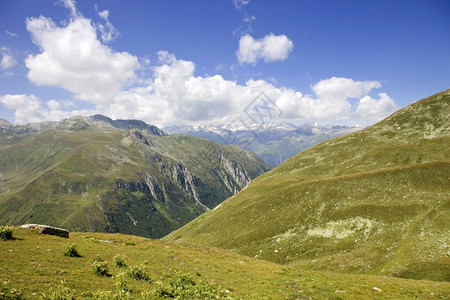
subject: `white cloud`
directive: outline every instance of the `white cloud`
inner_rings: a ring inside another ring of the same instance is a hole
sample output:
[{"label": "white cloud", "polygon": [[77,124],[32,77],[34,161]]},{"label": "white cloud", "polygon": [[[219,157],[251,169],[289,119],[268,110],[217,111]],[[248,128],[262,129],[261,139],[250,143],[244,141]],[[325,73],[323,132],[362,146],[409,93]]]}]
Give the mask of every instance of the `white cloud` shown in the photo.
[{"label": "white cloud", "polygon": [[2,58],[0,62],[0,68],[4,70],[5,70],[12,67],[16,65],[17,63],[13,56],[10,55],[5,53]]},{"label": "white cloud", "polygon": [[332,77],[332,78],[320,81],[312,87],[315,94],[321,97],[357,98],[361,97],[365,95],[373,89],[381,87],[381,83],[377,81],[354,81],[353,79]]},{"label": "white cloud", "polygon": [[238,60],[241,64],[247,63],[255,65],[258,60],[262,59],[266,62],[281,61],[286,59],[293,48],[293,42],[285,35],[280,35],[276,36],[272,33],[263,38],[255,40],[253,37],[248,34],[242,36],[239,42],[239,49],[236,53]]},{"label": "white cloud", "polygon": [[[70,109],[69,105],[53,100],[42,103],[34,96],[18,95],[5,95],[0,100],[8,109],[16,109],[16,122],[21,123],[40,120],[55,120],[72,115],[102,113],[114,118],[128,118],[139,119],[159,126],[182,122],[191,123],[214,122],[227,122],[238,116],[246,118],[245,109],[262,91],[276,104],[277,114],[281,114],[280,118],[266,121],[289,120],[299,122],[332,121],[363,118],[367,124],[367,119],[377,120],[396,108],[395,102],[384,93],[380,93],[378,101],[367,95],[374,89],[382,86],[378,81],[357,81],[347,78],[332,78],[320,81],[311,87],[314,94],[308,95],[296,90],[284,87],[278,87],[273,83],[263,80],[248,80],[244,85],[225,79],[221,75],[207,76],[195,76],[195,64],[191,61],[181,60],[166,51],[158,52],[160,65],[153,67],[153,76],[145,85],[124,90],[114,96],[110,102],[96,103],[96,111],[64,111],[63,108]],[[356,110],[351,107],[350,98],[360,100]]]},{"label": "white cloud", "polygon": [[224,63],[220,63],[222,64],[217,64],[215,67],[214,71],[216,72],[221,71],[221,70],[226,68],[226,64]]},{"label": "white cloud", "polygon": [[52,100],[47,101],[47,105],[49,108],[49,109],[53,110],[57,110],[61,108],[61,103],[57,101],[52,99]]},{"label": "white cloud", "polygon": [[131,116],[136,117],[156,123],[175,122],[181,119],[185,121],[199,121],[216,120],[228,115],[233,107],[232,103],[235,98],[236,82],[224,80],[219,74],[211,77],[194,77],[195,64],[191,61],[177,60],[175,56],[162,50],[157,54],[162,65],[154,67],[154,78],[150,81],[148,86],[133,89],[123,92],[114,98],[114,103],[102,108],[110,115],[114,117],[123,117],[123,113],[127,113],[127,117]]},{"label": "white cloud", "polygon": [[8,36],[12,37],[16,37],[19,35],[16,33],[12,32],[8,30],[5,30],[5,32]]},{"label": "white cloud", "polygon": [[243,19],[244,22],[249,23],[250,23],[256,20],[256,17],[253,15],[245,15]]},{"label": "white cloud", "polygon": [[[104,42],[109,42],[114,40],[119,37],[120,34],[110,22],[109,19],[109,12],[108,10],[104,10],[99,12],[98,13],[98,14],[101,18],[105,20],[105,25],[101,24],[100,23],[96,24],[99,31],[100,31],[102,40]],[[96,11],[97,9],[97,4],[96,6]]]},{"label": "white cloud", "polygon": [[4,105],[8,109],[15,110],[14,114],[15,118],[14,122],[17,124],[26,124],[34,122],[51,121],[56,121],[76,115],[91,115],[95,114],[95,111],[85,109],[83,110],[77,110],[67,111],[61,110],[61,102],[54,100],[49,100],[45,104],[40,101],[40,99],[33,95],[17,94],[13,95],[11,94],[0,96],[0,103]]},{"label": "white cloud", "polygon": [[48,112],[41,104],[38,98],[32,95],[23,95],[25,94],[17,95],[12,95],[8,94],[0,97],[0,101],[6,108],[11,109],[15,109],[15,122],[20,124],[24,124],[32,122],[37,122],[41,121],[46,120],[48,116]]},{"label": "white cloud", "polygon": [[362,117],[368,118],[379,121],[386,117],[397,109],[399,108],[392,99],[385,93],[379,93],[378,95],[379,99],[374,99],[369,96],[366,96],[361,99],[356,110],[356,114]]},{"label": "white cloud", "polygon": [[60,0],[60,1],[64,6],[70,10],[72,19],[73,18],[76,18],[80,16],[78,12],[77,13],[76,5],[76,1],[74,0]]},{"label": "white cloud", "polygon": [[[117,53],[98,39],[109,40],[97,26],[77,12],[74,1],[65,0],[63,3],[70,9],[72,18],[63,26],[56,25],[51,19],[43,17],[28,19],[26,23],[34,43],[40,47],[40,53],[28,56],[25,62],[29,69],[28,78],[36,84],[58,87],[73,92],[75,97],[72,101],[58,101],[53,99],[44,102],[32,95],[8,95],[0,96],[0,101],[6,108],[15,110],[15,123],[25,123],[46,120],[57,120],[78,114],[87,115],[102,113],[114,118],[129,118],[140,119],[149,123],[164,125],[182,122],[224,122],[239,116],[245,117],[245,109],[262,92],[268,96],[281,114],[281,118],[301,122],[331,121],[362,118],[377,120],[396,108],[395,102],[384,93],[378,94],[379,99],[374,99],[368,94],[373,90],[381,87],[380,81],[358,81],[348,78],[334,77],[320,81],[311,86],[312,95],[304,94],[298,90],[276,86],[276,80],[249,80],[243,84],[224,79],[221,75],[207,76],[195,76],[195,65],[192,61],[177,59],[174,54],[164,51],[158,51],[158,64],[151,67],[153,74],[150,78],[137,78],[136,71],[142,67],[135,56],[125,52]],[[243,36],[240,41],[240,47],[237,53],[239,62],[256,64],[258,60],[270,61],[285,60],[293,49],[293,43],[284,35],[275,36],[271,34],[255,41],[250,35]],[[95,110],[75,110],[77,100],[84,100],[96,106]],[[105,10],[97,13],[108,23],[109,12]],[[11,64],[10,60],[3,55],[2,68]],[[359,100],[356,110],[351,104],[352,99]],[[132,82],[139,85],[132,88],[127,84]],[[224,66],[218,65],[216,72]],[[249,1],[245,1],[240,4],[245,5]]]},{"label": "white cloud", "polygon": [[[179,60],[172,54],[161,50],[158,54],[161,65],[154,67],[154,78],[145,86],[125,91],[114,98],[114,103],[98,108],[109,116],[116,118],[138,118],[151,123],[167,125],[182,122],[222,122],[229,119],[233,116],[244,115],[245,109],[262,91],[271,98],[282,113],[281,118],[304,122],[320,120],[329,121],[346,120],[351,118],[368,117],[362,114],[362,108],[358,111],[354,111],[350,102],[351,98],[364,99],[374,89],[382,86],[378,81],[357,81],[347,78],[332,78],[321,81],[311,87],[315,95],[305,95],[298,91],[284,87],[278,87],[266,80],[250,80],[242,85],[226,79],[219,75],[205,77],[199,76],[194,76],[195,65],[192,61]],[[369,118],[377,117],[379,113],[369,115]],[[383,101],[377,103],[377,107],[382,106]]]},{"label": "white cloud", "polygon": [[[135,79],[135,71],[141,67],[136,57],[126,52],[118,53],[101,43],[97,38],[96,30],[90,20],[78,15],[75,8],[71,9],[73,15],[78,16],[72,20],[64,27],[58,27],[51,19],[43,17],[26,19],[27,30],[31,33],[34,43],[40,47],[42,53],[35,55],[29,55],[25,61],[25,63],[29,70],[27,77],[37,85],[45,85],[62,88],[73,92],[76,98],[98,104],[107,103],[129,83]],[[74,2],[66,0],[68,6]]]},{"label": "white cloud", "polygon": [[233,0],[233,3],[236,9],[238,9],[238,10],[247,5],[250,1],[251,0]]}]

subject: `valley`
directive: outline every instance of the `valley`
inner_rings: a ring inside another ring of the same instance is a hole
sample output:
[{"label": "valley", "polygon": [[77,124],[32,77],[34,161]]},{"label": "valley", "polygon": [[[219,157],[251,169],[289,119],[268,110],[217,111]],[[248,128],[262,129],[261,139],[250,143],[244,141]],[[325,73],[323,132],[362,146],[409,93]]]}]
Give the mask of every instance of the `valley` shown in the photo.
[{"label": "valley", "polygon": [[[18,126],[2,123],[1,154],[0,219],[3,225],[38,223],[63,227],[71,230],[69,239],[39,234],[36,230],[12,227],[13,237],[0,242],[0,297],[7,299],[152,299],[168,298],[193,299],[445,299],[450,297],[449,225],[450,207],[450,123],[450,90],[413,103],[369,128],[323,142],[295,156],[273,169],[254,154],[232,145],[224,145],[185,134],[168,135],[157,128],[138,121],[112,120],[103,116],[69,118],[61,122]],[[76,249],[77,257],[66,257],[67,249]]]},{"label": "valley", "polygon": [[450,91],[445,91],[412,104],[375,125],[364,130],[319,144],[295,156],[279,166],[252,181],[251,185],[240,193],[230,198],[216,209],[207,213],[167,236],[167,240],[224,248],[249,256],[286,265],[293,265],[310,269],[359,274],[373,274],[445,281],[450,281],[449,247],[450,201],[450,125],[448,117],[450,113]]},{"label": "valley", "polygon": [[234,146],[221,146],[215,143],[186,135],[168,135],[156,127],[134,120],[112,120],[103,116],[75,117],[60,122],[31,124],[27,126],[4,126],[0,138],[0,168],[3,179],[0,188],[0,225],[19,225],[27,223],[39,223],[62,227],[77,231],[118,232],[160,238],[217,205],[246,186],[252,179],[271,168],[253,154]]}]

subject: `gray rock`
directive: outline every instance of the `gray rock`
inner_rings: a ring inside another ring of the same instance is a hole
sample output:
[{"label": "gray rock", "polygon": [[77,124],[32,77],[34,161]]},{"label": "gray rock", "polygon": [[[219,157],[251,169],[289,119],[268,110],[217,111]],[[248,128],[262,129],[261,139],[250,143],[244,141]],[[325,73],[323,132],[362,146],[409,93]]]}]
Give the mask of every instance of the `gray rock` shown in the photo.
[{"label": "gray rock", "polygon": [[65,238],[69,238],[69,231],[65,229],[55,227],[46,225],[34,224],[26,224],[21,226],[21,228],[32,229],[39,229],[41,234],[55,235],[58,236]]}]

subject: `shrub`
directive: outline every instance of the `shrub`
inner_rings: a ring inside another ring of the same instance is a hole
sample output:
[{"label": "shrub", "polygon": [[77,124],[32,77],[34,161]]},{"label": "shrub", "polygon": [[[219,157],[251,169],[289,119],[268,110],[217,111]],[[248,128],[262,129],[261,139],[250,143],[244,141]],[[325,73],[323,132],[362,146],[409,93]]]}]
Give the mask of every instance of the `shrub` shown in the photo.
[{"label": "shrub", "polygon": [[107,264],[107,263],[108,262],[95,260],[91,265],[94,273],[95,274],[99,276],[110,276]]},{"label": "shrub", "polygon": [[76,249],[76,248],[74,244],[70,244],[72,245],[69,245],[66,249],[64,253],[65,256],[72,257],[81,257],[81,256]]},{"label": "shrub", "polygon": [[155,291],[155,296],[163,298],[190,299],[232,299],[229,294],[229,291],[223,289],[219,286],[214,285],[203,281],[195,282],[189,274],[183,274],[178,272],[173,280],[170,281],[169,286],[164,286],[160,284]]},{"label": "shrub", "polygon": [[5,241],[7,240],[11,240],[12,238],[12,231],[13,227],[9,226],[0,226],[0,239]]},{"label": "shrub", "polygon": [[4,283],[0,282],[0,299],[11,299],[18,300],[25,299],[25,298],[22,294],[22,292],[16,289],[12,288],[10,289],[8,285],[11,283],[9,281],[5,281]]},{"label": "shrub", "polygon": [[73,291],[65,285],[65,281],[61,281],[61,283],[55,288],[57,289],[52,288],[50,289],[50,293],[49,295],[43,294],[41,298],[41,299],[48,300],[74,300],[75,298],[73,295]]},{"label": "shrub", "polygon": [[125,245],[128,246],[134,246],[137,244],[135,242],[131,241],[125,241]]},{"label": "shrub", "polygon": [[134,267],[129,267],[131,268],[127,271],[127,275],[131,278],[138,280],[145,281],[151,281],[151,280],[147,272],[147,267],[145,266],[136,266]]},{"label": "shrub", "polygon": [[115,265],[115,266],[120,267],[126,267],[127,265],[125,259],[126,258],[122,255],[117,255],[113,257],[113,258]]}]

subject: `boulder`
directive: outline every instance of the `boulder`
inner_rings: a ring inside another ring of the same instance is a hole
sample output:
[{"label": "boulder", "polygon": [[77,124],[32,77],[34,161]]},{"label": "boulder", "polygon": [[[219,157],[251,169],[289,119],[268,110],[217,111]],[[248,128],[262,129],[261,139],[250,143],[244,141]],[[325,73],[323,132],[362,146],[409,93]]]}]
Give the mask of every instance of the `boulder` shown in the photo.
[{"label": "boulder", "polygon": [[40,234],[56,235],[65,238],[69,238],[69,231],[65,229],[55,227],[46,225],[34,224],[26,224],[21,226],[22,228],[33,229],[39,229]]}]

